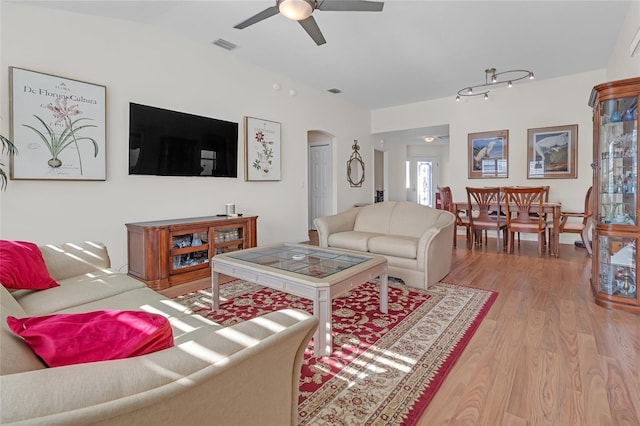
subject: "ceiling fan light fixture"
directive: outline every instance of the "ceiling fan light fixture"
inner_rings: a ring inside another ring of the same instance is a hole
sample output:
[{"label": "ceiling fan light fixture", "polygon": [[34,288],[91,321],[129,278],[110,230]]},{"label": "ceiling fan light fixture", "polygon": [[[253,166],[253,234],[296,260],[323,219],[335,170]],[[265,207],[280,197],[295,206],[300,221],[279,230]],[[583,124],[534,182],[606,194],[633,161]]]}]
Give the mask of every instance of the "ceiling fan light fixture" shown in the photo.
[{"label": "ceiling fan light fixture", "polygon": [[344,12],[355,11],[367,11],[378,12],[382,11],[384,3],[379,1],[345,0],[340,1],[312,0],[276,0],[275,4],[263,10],[234,26],[237,29],[243,29],[276,15],[281,15],[289,19],[297,21],[308,35],[312,38],[316,45],[320,46],[327,43],[320,29],[313,16],[314,10]]},{"label": "ceiling fan light fixture", "polygon": [[315,2],[310,0],[279,0],[278,5],[279,12],[284,16],[288,18],[293,20],[300,21],[308,18],[312,13],[315,7]]}]

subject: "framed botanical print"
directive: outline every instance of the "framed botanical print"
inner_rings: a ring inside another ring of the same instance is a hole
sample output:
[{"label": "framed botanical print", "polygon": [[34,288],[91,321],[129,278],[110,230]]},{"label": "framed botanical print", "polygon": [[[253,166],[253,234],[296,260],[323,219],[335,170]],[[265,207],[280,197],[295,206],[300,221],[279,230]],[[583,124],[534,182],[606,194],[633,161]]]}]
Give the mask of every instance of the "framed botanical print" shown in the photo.
[{"label": "framed botanical print", "polygon": [[500,130],[498,131],[493,131],[468,134],[468,176],[470,179],[479,178],[508,178],[508,138],[509,134],[508,130]]},{"label": "framed botanical print", "polygon": [[281,127],[280,123],[251,117],[244,117],[245,139],[245,181],[277,181],[281,179],[281,149],[280,145]]},{"label": "framed botanical print", "polygon": [[578,124],[572,125],[528,129],[527,170],[527,179],[548,178],[577,178],[577,142]]},{"label": "framed botanical print", "polygon": [[11,179],[80,180],[106,180],[106,86],[99,85],[14,67],[10,67],[11,136],[18,152],[12,156],[11,167]]}]

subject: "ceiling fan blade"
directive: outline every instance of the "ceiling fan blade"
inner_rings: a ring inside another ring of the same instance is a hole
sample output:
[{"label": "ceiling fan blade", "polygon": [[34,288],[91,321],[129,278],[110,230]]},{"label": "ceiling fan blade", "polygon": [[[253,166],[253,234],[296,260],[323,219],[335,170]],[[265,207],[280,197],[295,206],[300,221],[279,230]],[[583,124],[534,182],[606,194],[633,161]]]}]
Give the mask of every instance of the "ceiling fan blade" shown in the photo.
[{"label": "ceiling fan blade", "polygon": [[318,46],[327,43],[313,16],[310,16],[304,20],[298,21],[305,30]]},{"label": "ceiling fan blade", "polygon": [[384,2],[351,0],[324,0],[318,5],[317,9],[324,11],[367,11],[378,12],[383,10]]},{"label": "ceiling fan blade", "polygon": [[279,9],[278,6],[273,6],[268,8],[246,20],[234,26],[234,28],[238,29],[242,29],[266,19],[279,13]]}]

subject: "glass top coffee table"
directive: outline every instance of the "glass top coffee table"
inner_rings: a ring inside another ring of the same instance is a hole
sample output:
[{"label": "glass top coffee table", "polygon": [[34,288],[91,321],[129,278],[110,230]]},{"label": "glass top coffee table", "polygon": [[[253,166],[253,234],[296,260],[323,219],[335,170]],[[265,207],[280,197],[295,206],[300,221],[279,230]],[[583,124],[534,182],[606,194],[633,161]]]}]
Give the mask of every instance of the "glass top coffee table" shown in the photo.
[{"label": "glass top coffee table", "polygon": [[380,312],[387,313],[387,297],[388,289],[387,260],[382,256],[363,254],[344,250],[321,248],[314,246],[284,243],[219,254],[212,258],[212,276],[213,310],[219,309],[219,273],[242,279],[313,301],[313,313],[319,320],[319,326],[314,336],[314,357],[329,356],[332,352],[331,322],[332,306],[331,300],[374,278],[379,277],[380,295]]}]

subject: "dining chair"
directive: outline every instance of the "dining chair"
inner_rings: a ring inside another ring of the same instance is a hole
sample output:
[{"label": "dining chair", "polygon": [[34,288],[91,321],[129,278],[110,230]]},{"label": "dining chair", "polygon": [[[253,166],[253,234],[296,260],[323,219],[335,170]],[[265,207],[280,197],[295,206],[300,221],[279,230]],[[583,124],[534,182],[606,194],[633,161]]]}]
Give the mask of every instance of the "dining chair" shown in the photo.
[{"label": "dining chair", "polygon": [[[543,200],[545,203],[549,201],[549,194],[550,186],[546,185],[548,186],[541,186],[544,190]],[[547,213],[542,213],[545,221],[546,222],[548,227],[551,227],[553,223],[547,220]],[[535,219],[538,217],[539,213],[537,212],[532,212],[531,211],[530,216]],[[520,244],[520,234],[518,231],[518,244]],[[549,233],[549,237],[548,241],[551,242],[551,233]]]},{"label": "dining chair", "polygon": [[449,186],[437,187],[441,197],[442,209],[449,211],[456,216],[456,221],[454,222],[453,245],[455,248],[457,244],[457,227],[465,227],[467,243],[467,247],[471,249],[472,239],[470,233],[470,224],[469,219],[466,214],[462,215],[465,211],[458,210],[454,208],[452,198],[452,192]]},{"label": "dining chair", "polygon": [[[489,213],[490,216],[500,216],[506,220],[506,210],[501,206],[504,206],[504,192],[503,187],[500,187],[499,204],[495,205],[496,206],[491,206]],[[486,229],[483,234],[486,242],[487,240],[487,232]],[[506,245],[506,238],[504,241]]]},{"label": "dining chair", "polygon": [[[466,187],[468,203],[470,210],[469,218],[471,235],[476,239],[478,238],[482,239],[482,231],[487,230],[496,231],[497,247],[499,253],[502,249],[500,239],[500,233],[503,232],[503,244],[506,239],[506,218],[500,214],[502,203],[500,202],[501,196],[501,189],[498,187],[486,187],[480,188]],[[492,215],[489,213],[497,211],[498,214]]]},{"label": "dining chair", "polygon": [[[593,218],[593,214],[592,187],[589,187],[586,194],[584,208],[583,212],[577,212],[561,211],[560,216],[560,222],[559,233],[576,233],[581,235],[581,238],[585,248],[590,257],[592,254],[592,247],[588,237],[589,226]],[[582,219],[581,222],[573,221],[569,221],[569,218],[577,218]]]},{"label": "dining chair", "polygon": [[[538,254],[543,255],[543,248],[546,244],[547,222],[543,213],[544,195],[545,190],[544,187],[504,187],[507,214],[506,217],[508,238],[507,247],[508,253],[513,253],[514,245],[514,237],[515,233],[534,233],[538,235]],[[533,217],[534,212],[540,212]]]}]

